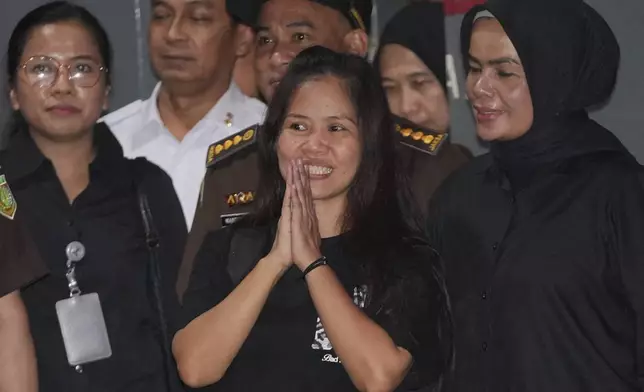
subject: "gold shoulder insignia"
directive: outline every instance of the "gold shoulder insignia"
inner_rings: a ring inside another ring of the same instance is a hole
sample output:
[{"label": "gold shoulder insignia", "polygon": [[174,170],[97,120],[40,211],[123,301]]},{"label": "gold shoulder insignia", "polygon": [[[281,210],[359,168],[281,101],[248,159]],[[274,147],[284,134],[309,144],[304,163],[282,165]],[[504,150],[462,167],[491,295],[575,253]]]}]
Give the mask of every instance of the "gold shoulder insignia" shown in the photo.
[{"label": "gold shoulder insignia", "polygon": [[430,155],[437,155],[442,147],[448,139],[448,133],[443,134],[427,129],[421,127],[403,118],[397,116],[393,116],[398,141],[402,144]]},{"label": "gold shoulder insignia", "polygon": [[6,179],[5,175],[0,175],[0,214],[6,218],[13,220],[15,216],[17,209],[17,203],[13,194]]},{"label": "gold shoulder insignia", "polygon": [[259,128],[259,124],[256,124],[237,133],[210,145],[208,151],[207,156],[206,167],[208,168],[229,157],[239,151],[249,146],[253,145],[256,141]]}]

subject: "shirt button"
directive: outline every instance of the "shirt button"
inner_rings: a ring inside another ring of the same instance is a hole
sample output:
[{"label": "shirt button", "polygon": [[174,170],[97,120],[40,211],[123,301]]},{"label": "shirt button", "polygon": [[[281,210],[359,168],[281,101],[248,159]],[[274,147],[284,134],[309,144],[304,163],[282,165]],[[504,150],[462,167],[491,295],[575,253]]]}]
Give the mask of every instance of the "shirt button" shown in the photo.
[{"label": "shirt button", "polygon": [[74,225],[74,221],[71,219],[67,221],[67,225],[70,227],[72,227]]},{"label": "shirt button", "polygon": [[482,346],[482,349],[484,352],[487,351],[488,346],[486,342],[483,342],[481,348]]},{"label": "shirt button", "polygon": [[492,246],[492,250],[495,251],[498,249],[498,242],[495,242]]},{"label": "shirt button", "polygon": [[483,300],[487,299],[487,294],[484,290],[481,295],[481,297]]}]

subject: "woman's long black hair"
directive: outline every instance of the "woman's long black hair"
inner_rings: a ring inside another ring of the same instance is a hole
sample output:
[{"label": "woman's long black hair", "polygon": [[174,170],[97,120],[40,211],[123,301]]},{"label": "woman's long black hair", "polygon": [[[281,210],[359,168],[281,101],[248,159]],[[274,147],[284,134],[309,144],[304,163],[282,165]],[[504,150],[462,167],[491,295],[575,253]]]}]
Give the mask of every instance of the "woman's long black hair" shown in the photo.
[{"label": "woman's long black hair", "polygon": [[[451,360],[451,320],[449,302],[444,283],[440,259],[425,241],[419,223],[420,213],[416,213],[409,190],[407,175],[398,169],[398,146],[385,95],[376,73],[365,59],[354,55],[342,54],[319,46],[305,49],[291,63],[288,72],[281,82],[269,106],[265,122],[259,136],[261,173],[258,193],[259,209],[253,219],[256,224],[265,225],[275,221],[280,217],[285,185],[279,169],[276,147],[286,116],[295,92],[304,82],[328,76],[338,78],[345,88],[357,114],[362,149],[360,163],[348,193],[348,206],[342,222],[343,236],[350,255],[360,261],[367,278],[369,293],[367,312],[377,318],[384,318],[393,323],[409,318],[408,310],[427,309],[427,315],[437,330],[417,332],[425,334],[433,334],[438,338],[430,349],[442,352],[439,366],[442,374]],[[398,325],[404,330],[413,330],[412,326]]]}]

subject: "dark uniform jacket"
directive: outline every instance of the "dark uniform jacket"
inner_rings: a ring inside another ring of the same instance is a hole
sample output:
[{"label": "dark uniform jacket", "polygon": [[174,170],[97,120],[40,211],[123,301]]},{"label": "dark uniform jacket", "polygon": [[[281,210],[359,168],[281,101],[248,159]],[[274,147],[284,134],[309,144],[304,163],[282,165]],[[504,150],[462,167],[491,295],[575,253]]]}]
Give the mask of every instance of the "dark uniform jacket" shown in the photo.
[{"label": "dark uniform jacket", "polygon": [[[233,223],[235,219],[253,211],[255,204],[255,195],[259,182],[259,157],[255,140],[257,126],[246,129],[222,141],[213,144],[208,153],[208,169],[204,178],[200,198],[198,202],[192,227],[187,242],[177,281],[177,293],[181,299],[188,285],[195,257],[207,233]],[[230,155],[218,159],[218,146],[225,146],[227,141],[234,143],[236,136],[242,137],[242,141],[233,146],[242,148],[230,151]],[[253,136],[247,140],[243,140],[243,135],[248,135],[248,131],[253,131]]]},{"label": "dark uniform jacket", "polygon": [[[32,282],[45,275],[47,270],[38,253],[34,244],[24,228],[19,222],[3,214],[0,218],[0,297],[4,296],[27,285]],[[0,185],[2,193],[9,195],[10,189],[7,183]],[[15,203],[15,200],[3,200],[3,206],[7,204]]]},{"label": "dark uniform jacket", "polygon": [[[259,182],[259,166],[257,148],[255,141],[257,126],[251,127],[212,145],[208,155],[208,170],[204,179],[202,191],[177,281],[177,291],[181,299],[188,285],[195,257],[207,233],[233,223],[235,219],[252,211],[255,207],[256,192]],[[412,195],[418,207],[424,211],[432,194],[444,179],[453,171],[469,161],[471,155],[463,147],[449,143],[448,135],[440,135],[428,130],[422,129],[401,118],[395,117],[403,164],[401,169],[408,172],[411,183]],[[247,137],[250,130],[253,134],[252,138]]]}]

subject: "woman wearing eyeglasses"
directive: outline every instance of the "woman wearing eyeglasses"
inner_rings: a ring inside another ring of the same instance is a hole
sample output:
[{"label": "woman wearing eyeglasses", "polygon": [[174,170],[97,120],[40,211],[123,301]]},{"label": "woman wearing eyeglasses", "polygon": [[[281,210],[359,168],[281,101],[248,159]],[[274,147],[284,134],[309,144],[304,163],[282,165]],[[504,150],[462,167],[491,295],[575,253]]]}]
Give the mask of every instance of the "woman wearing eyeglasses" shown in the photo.
[{"label": "woman wearing eyeglasses", "polygon": [[[177,306],[173,288],[186,234],[185,222],[170,180],[160,169],[144,160],[130,161],[124,158],[122,149],[107,127],[96,122],[107,105],[110,88],[111,48],[106,34],[95,17],[81,7],[65,2],[53,2],[33,10],[18,23],[8,43],[7,61],[11,103],[14,115],[8,148],[0,154],[0,163],[28,228],[51,274],[21,291],[29,316],[38,362],[40,391],[94,391],[144,392],[176,390],[176,372],[168,354],[168,336],[174,329],[164,321],[172,319]],[[149,241],[157,248],[149,249],[146,242],[146,233],[139,194],[145,195],[154,223],[149,231],[151,236],[156,228],[158,241]],[[158,256],[154,264],[152,255]]]}]

